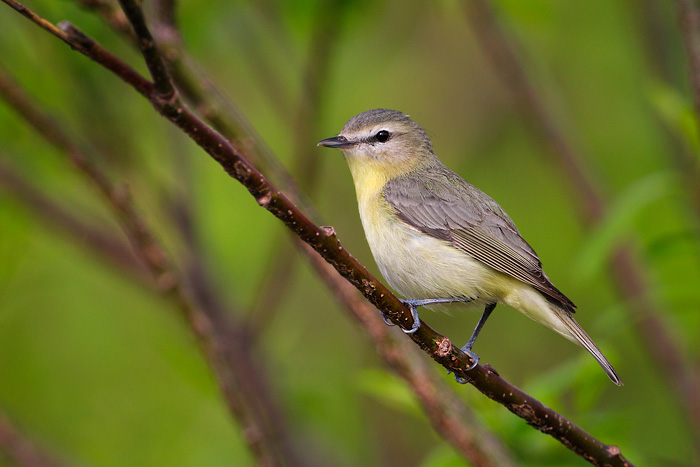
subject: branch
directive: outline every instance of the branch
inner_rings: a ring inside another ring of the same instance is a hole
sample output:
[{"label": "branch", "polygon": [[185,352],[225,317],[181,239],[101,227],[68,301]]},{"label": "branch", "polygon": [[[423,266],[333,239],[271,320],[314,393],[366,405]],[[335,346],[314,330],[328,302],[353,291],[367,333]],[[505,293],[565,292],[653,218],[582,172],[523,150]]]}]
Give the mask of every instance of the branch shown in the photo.
[{"label": "branch", "polygon": [[[126,190],[115,186],[106,174],[89,160],[53,119],[39,110],[19,86],[12,82],[8,75],[0,70],[0,93],[29,124],[52,144],[65,153],[68,159],[88,181],[95,186],[127,235],[136,254],[146,267],[156,284],[176,305],[192,331],[205,357],[214,370],[221,391],[232,415],[239,421],[251,450],[262,465],[293,465],[300,464],[290,446],[278,411],[253,353],[255,349],[249,337],[251,333],[242,323],[235,323],[210,300],[201,306],[191,299],[184,285],[168,261],[164,251],[144,221],[139,217]],[[59,219],[71,221],[68,217],[60,215],[61,210],[34,196],[29,198]],[[30,195],[25,184],[6,176],[17,187],[25,190],[23,194]],[[84,42],[86,37],[69,26],[68,30]],[[98,50],[99,56],[104,56],[104,51],[91,46],[90,50]],[[134,72],[126,72],[124,76],[133,77]],[[106,62],[117,63],[108,56]],[[195,292],[200,292],[201,288],[195,288]]]},{"label": "branch", "polygon": [[[585,159],[575,150],[556,123],[526,72],[513,41],[501,26],[492,8],[486,0],[473,0],[465,3],[467,15],[487,58],[492,61],[493,69],[499,73],[515,101],[520,107],[528,122],[532,123],[544,142],[549,145],[549,154],[568,177],[578,196],[581,217],[588,226],[601,221],[608,203],[582,164]],[[629,321],[636,324],[650,351],[650,356],[676,392],[697,440],[700,433],[700,370],[686,358],[665,322],[659,317],[671,314],[645,297],[648,286],[639,254],[627,244],[620,244],[612,252],[609,266],[618,291],[627,301],[635,304],[634,319]],[[693,49],[691,69],[695,78],[696,104],[700,105],[700,49]],[[698,17],[694,16],[687,24],[698,26]],[[680,0],[682,4],[690,4],[690,0]],[[700,47],[699,43],[693,41],[694,47]]]},{"label": "branch", "polygon": [[[332,228],[322,228],[315,225],[283,194],[246,160],[226,139],[203,123],[199,118],[175,99],[165,102],[154,96],[147,96],[158,112],[183,130],[196,143],[221,165],[228,174],[243,184],[260,205],[269,211],[315,250],[343,276],[362,292],[369,301],[386,314],[391,321],[404,328],[410,329],[412,324],[411,313],[396,297],[341,246]],[[572,422],[501,378],[492,368],[480,365],[469,371],[464,370],[472,365],[472,361],[446,338],[435,331],[423,322],[420,328],[410,337],[431,357],[446,368],[467,379],[480,391],[526,421],[535,428],[554,437],[570,449],[596,465],[631,465],[622,455],[616,446],[608,446],[594,438]],[[82,47],[78,50],[92,58],[88,48]],[[64,39],[70,43],[75,39],[72,34],[67,34]],[[2,0],[10,5],[17,3],[13,0]],[[137,9],[131,9],[126,12],[136,14]],[[141,82],[137,89],[145,87]],[[122,70],[116,70],[120,77]]]},{"label": "branch", "polygon": [[155,90],[159,99],[167,100],[175,96],[176,92],[159,51],[142,15],[140,5],[132,1],[118,0],[131,25],[138,39],[138,44],[154,82]]}]

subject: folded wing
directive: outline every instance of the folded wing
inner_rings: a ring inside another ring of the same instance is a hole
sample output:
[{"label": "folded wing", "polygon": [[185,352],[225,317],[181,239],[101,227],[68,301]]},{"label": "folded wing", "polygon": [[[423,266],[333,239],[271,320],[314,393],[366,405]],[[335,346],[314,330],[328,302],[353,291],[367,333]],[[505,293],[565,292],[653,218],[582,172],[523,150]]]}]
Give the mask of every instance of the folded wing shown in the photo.
[{"label": "folded wing", "polygon": [[553,285],[544,272],[537,254],[520,235],[514,223],[503,209],[492,199],[443,165],[424,170],[417,176],[400,177],[387,182],[383,192],[384,198],[395,210],[400,219],[424,233],[446,241],[487,266],[530,285],[566,310],[574,313],[575,305]]}]

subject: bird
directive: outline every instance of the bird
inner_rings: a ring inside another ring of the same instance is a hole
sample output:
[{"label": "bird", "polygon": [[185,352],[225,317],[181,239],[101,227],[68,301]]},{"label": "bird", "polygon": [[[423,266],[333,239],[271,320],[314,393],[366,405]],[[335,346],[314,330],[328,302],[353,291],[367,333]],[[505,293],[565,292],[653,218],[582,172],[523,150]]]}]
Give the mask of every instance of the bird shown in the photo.
[{"label": "bird", "polygon": [[545,273],[537,253],[523,238],[512,219],[496,201],[444,165],[438,158],[425,130],[404,113],[394,110],[378,108],[355,115],[345,124],[339,135],[321,140],[317,146],[340,149],[344,155],[354,182],[361,221],[372,254],[382,275],[391,287],[405,298],[400,300],[410,309],[414,319],[413,327],[403,332],[413,333],[421,326],[417,310],[419,306],[460,302],[471,308],[483,309],[482,315],[468,342],[461,350],[470,356],[475,367],[480,357],[472,350],[478,335],[498,303],[505,304],[583,347],[592,355],[615,385],[622,386],[620,377],[598,347],[573,317],[577,306],[556,287]]}]

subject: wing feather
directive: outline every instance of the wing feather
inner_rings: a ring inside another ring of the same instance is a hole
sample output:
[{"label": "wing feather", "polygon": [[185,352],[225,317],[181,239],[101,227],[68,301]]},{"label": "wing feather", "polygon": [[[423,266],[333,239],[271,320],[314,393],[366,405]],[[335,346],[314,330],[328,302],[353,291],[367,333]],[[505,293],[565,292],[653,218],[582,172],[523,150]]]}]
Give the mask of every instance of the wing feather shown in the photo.
[{"label": "wing feather", "polygon": [[530,285],[572,313],[576,306],[555,287],[543,271],[541,263],[535,251],[521,236],[512,220],[496,202],[443,165],[422,169],[419,175],[401,177],[393,179],[386,184],[383,191],[384,198],[395,210],[400,219],[417,229],[432,236],[449,242],[475,259],[492,268]]}]

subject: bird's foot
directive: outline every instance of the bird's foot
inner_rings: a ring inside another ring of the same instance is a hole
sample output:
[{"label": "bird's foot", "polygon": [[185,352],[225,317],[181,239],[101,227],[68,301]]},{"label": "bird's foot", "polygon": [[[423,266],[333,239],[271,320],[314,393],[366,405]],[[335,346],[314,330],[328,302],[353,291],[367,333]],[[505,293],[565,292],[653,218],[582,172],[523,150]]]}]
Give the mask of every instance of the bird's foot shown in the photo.
[{"label": "bird's foot", "polygon": [[[420,321],[417,309],[417,307],[421,306],[434,304],[460,302],[467,303],[476,299],[472,297],[452,297],[448,298],[415,299],[398,299],[410,309],[413,319],[413,323],[412,328],[408,330],[402,329],[405,334],[412,334],[416,332],[420,326]],[[385,313],[381,313],[385,323],[390,326],[395,326],[387,317]]]},{"label": "bird's foot", "polygon": [[480,358],[478,354],[477,354],[471,350],[471,346],[467,345],[463,346],[460,350],[470,357],[472,364],[467,368],[466,369],[467,371],[471,370],[476,367],[478,363]]},{"label": "bird's foot", "polygon": [[413,324],[411,329],[407,330],[402,328],[402,331],[407,334],[413,334],[419,329],[420,325],[420,320],[417,309],[418,306],[421,306],[421,304],[416,302],[421,302],[421,300],[408,300],[398,299],[409,308],[411,312],[413,320]]},{"label": "bird's foot", "polygon": [[[461,348],[462,352],[468,355],[472,361],[472,364],[464,370],[467,371],[472,370],[478,363],[480,356],[474,353],[468,345],[466,345]],[[462,377],[455,374],[455,381],[460,384],[465,384],[471,381],[471,378],[467,377]],[[452,373],[452,371],[448,369],[447,372],[448,375]]]},{"label": "bird's foot", "polygon": [[[420,321],[417,310],[417,306],[411,303],[407,300],[398,299],[403,303],[408,306],[411,311],[413,319],[413,323],[412,328],[408,330],[401,328],[404,333],[408,334],[412,334],[416,332],[420,326]],[[395,326],[394,322],[391,322],[385,313],[381,312],[382,318],[386,325],[391,326]]]}]

